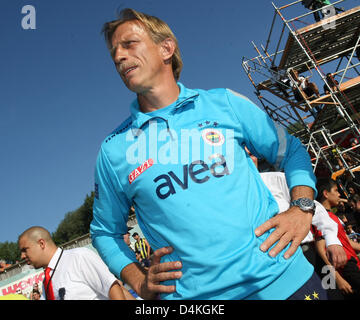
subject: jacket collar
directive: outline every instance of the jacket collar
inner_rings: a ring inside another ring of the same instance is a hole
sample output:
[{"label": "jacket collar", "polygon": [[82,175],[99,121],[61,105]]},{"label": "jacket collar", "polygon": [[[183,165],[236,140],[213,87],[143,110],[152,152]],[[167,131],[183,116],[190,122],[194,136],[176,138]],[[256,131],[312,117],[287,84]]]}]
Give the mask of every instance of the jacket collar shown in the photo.
[{"label": "jacket collar", "polygon": [[61,248],[57,248],[57,250],[55,252],[48,265],[49,268],[54,269],[56,265],[62,251],[62,249]]},{"label": "jacket collar", "polygon": [[196,91],[191,89],[186,88],[182,83],[178,82],[178,84],[180,91],[178,98],[174,103],[166,107],[148,113],[144,113],[140,111],[140,107],[138,103],[138,99],[135,99],[132,103],[130,107],[132,122],[132,126],[136,128],[140,128],[144,123],[150,120],[155,117],[159,117],[168,118],[171,113],[190,102],[194,100],[200,94]]}]

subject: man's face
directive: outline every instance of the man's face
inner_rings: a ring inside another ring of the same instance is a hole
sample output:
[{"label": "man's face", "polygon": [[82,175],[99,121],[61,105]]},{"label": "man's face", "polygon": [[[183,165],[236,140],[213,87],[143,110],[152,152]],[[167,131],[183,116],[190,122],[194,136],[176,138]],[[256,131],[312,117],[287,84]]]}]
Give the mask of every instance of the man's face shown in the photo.
[{"label": "man's face", "polygon": [[33,294],[34,300],[40,300],[40,296],[39,293],[36,292]]},{"label": "man's face", "polygon": [[350,201],[349,204],[349,206],[351,210],[355,210],[356,208],[356,203],[354,201]]},{"label": "man's face", "polygon": [[357,201],[355,204],[355,210],[358,212],[360,212],[360,201]]},{"label": "man's face", "polygon": [[338,192],[338,188],[337,186],[333,186],[330,190],[331,191],[327,191],[327,199],[332,207],[335,206],[337,206],[339,203],[340,197],[340,193]]},{"label": "man's face", "polygon": [[38,268],[42,267],[43,249],[42,251],[40,243],[29,239],[27,236],[23,236],[19,241],[19,246],[21,254],[21,259],[25,259],[27,263],[32,265],[36,268]]},{"label": "man's face", "polygon": [[128,21],[118,26],[112,37],[112,56],[119,74],[127,87],[132,91],[139,94],[146,92],[155,86],[160,76],[164,66],[164,62],[161,53],[161,46],[154,43],[150,36],[141,24],[141,23],[134,21]]},{"label": "man's face", "polygon": [[129,245],[130,245],[130,238],[129,234],[124,234],[123,238],[126,244]]}]

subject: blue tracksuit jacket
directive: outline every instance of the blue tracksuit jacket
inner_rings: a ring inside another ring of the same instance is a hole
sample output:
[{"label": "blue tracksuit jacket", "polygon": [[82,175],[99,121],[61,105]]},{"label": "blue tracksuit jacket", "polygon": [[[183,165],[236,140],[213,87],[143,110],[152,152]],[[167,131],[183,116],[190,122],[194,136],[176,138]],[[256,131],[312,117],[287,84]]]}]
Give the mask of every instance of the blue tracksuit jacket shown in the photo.
[{"label": "blue tracksuit jacket", "polygon": [[255,229],[278,212],[276,201],[264,184],[255,166],[244,150],[245,144],[258,159],[263,157],[285,171],[289,188],[299,185],[307,185],[315,189],[315,181],[308,154],[297,138],[289,135],[282,127],[276,126],[266,114],[246,98],[228,89],[196,90],[188,89],[179,82],[180,92],[177,101],[171,105],[150,113],[141,113],[136,99],[131,106],[131,116],[104,140],[96,163],[94,214],[91,229],[92,242],[112,272],[118,276],[126,265],[136,261],[135,256],[123,241],[130,205],[134,205],[139,225],[154,250],[166,246],[172,246],[174,250],[172,254],[163,258],[163,262],[181,260],[183,265],[181,279],[167,282],[176,285],[176,293],[162,295],[162,299],[285,299],[302,286],[311,276],[313,269],[299,249],[290,259],[285,260],[282,253],[273,258],[259,250],[260,244],[268,237],[269,232],[258,238],[254,234]]}]

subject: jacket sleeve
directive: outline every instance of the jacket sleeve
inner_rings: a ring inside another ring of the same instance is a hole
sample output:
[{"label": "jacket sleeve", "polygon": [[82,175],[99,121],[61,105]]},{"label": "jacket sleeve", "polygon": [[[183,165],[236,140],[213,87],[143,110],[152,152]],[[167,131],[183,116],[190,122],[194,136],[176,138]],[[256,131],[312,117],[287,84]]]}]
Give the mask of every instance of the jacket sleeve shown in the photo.
[{"label": "jacket sleeve", "polygon": [[82,276],[84,280],[97,294],[100,294],[105,297],[109,298],[109,292],[112,285],[117,281],[115,276],[110,272],[108,268],[100,257],[94,252],[90,249],[82,248],[85,249],[78,253],[78,257],[77,261],[78,271]]},{"label": "jacket sleeve", "polygon": [[334,244],[342,246],[342,245],[337,236],[338,232],[338,225],[332,220],[324,207],[320,203],[315,200],[316,207],[314,216],[312,222],[312,223],[322,234],[325,240],[326,246],[327,247],[330,245],[334,245]]},{"label": "jacket sleeve", "polygon": [[313,173],[309,154],[298,139],[287,132],[285,128],[273,122],[268,115],[247,98],[227,88],[226,92],[230,106],[239,123],[240,130],[242,135],[243,143],[254,155],[260,159],[264,158],[279,170],[284,170],[287,183],[291,193],[291,189],[296,186],[309,186],[314,190],[316,198],[316,179]]},{"label": "jacket sleeve", "polygon": [[90,230],[93,246],[98,250],[99,254],[114,275],[119,277],[122,270],[126,265],[137,261],[134,253],[123,240],[123,236],[127,231],[127,222],[129,210],[131,204],[123,191],[122,187],[113,170],[110,162],[102,148],[97,159],[95,173],[95,195],[93,207],[93,219],[90,226]]}]

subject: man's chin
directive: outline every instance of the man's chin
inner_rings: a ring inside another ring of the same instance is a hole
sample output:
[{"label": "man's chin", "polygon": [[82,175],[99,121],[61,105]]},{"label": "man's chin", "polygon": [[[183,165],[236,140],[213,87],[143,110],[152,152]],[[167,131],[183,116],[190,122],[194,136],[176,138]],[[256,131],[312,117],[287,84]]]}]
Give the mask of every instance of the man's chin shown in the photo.
[{"label": "man's chin", "polygon": [[31,261],[27,261],[27,265],[33,266],[36,270],[37,269],[41,267],[34,265]]},{"label": "man's chin", "polygon": [[131,91],[137,94],[139,94],[143,91],[142,90],[140,87],[133,83],[125,82],[125,86]]},{"label": "man's chin", "polygon": [[129,79],[128,81],[124,81],[125,86],[131,91],[135,93],[136,94],[143,94],[148,91],[149,88],[145,85],[141,84],[139,81],[137,82],[136,83],[135,79]]}]

